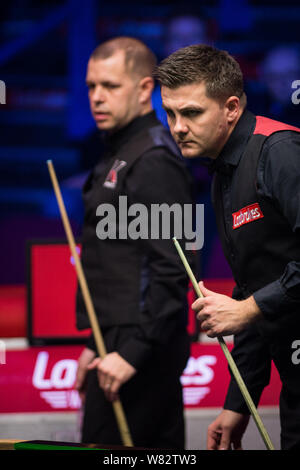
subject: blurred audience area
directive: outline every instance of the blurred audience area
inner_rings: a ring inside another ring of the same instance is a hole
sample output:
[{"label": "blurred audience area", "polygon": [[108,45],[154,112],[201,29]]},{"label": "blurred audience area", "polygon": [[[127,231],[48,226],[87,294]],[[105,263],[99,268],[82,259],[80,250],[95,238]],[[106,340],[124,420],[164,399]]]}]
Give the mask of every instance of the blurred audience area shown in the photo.
[{"label": "blurred audience area", "polygon": [[[82,218],[81,187],[90,168],[100,159],[103,150],[101,137],[96,130],[89,111],[85,81],[86,66],[89,55],[99,42],[117,35],[127,35],[141,38],[156,53],[159,60],[180,47],[197,43],[207,43],[228,51],[238,59],[245,76],[245,86],[248,99],[248,108],[253,112],[300,127],[300,106],[292,103],[293,81],[300,80],[300,44],[299,39],[300,5],[298,1],[218,0],[195,2],[146,1],[110,2],[69,0],[63,1],[13,0],[2,5],[0,15],[0,78],[6,86],[6,103],[0,105],[0,207],[1,211],[0,228],[1,258],[0,284],[24,284],[26,277],[26,239],[65,238],[45,160],[52,159],[62,188],[64,198],[75,236],[80,237]],[[205,168],[196,160],[188,164],[195,183],[196,201],[205,204],[205,245],[199,254],[199,278],[230,278],[231,274],[221,251],[210,201],[210,176]],[[153,104],[161,121],[167,126],[166,118],[161,107],[160,92],[157,86],[153,95]]]}]

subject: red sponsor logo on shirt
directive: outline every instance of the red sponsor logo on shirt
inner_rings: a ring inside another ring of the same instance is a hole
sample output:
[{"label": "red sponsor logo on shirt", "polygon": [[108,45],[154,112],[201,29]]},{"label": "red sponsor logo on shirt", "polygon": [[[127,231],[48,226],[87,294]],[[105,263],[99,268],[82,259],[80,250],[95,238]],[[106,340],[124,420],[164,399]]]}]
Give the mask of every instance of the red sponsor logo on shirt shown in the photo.
[{"label": "red sponsor logo on shirt", "polygon": [[258,203],[254,203],[241,209],[238,211],[232,214],[233,218],[233,229],[236,229],[243,225],[254,221],[264,217],[264,216]]}]

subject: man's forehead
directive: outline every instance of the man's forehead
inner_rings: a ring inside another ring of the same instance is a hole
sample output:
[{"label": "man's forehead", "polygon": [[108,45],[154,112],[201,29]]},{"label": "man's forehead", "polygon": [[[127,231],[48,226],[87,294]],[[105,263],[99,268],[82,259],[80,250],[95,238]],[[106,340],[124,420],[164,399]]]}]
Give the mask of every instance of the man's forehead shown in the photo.
[{"label": "man's forehead", "polygon": [[116,50],[111,52],[109,55],[105,56],[98,55],[94,56],[92,55],[89,60],[89,62],[93,63],[97,63],[98,61],[113,62],[117,62],[123,65],[125,65],[125,51],[122,49],[118,49]]},{"label": "man's forehead", "polygon": [[108,57],[91,57],[88,62],[87,73],[95,71],[101,72],[106,70],[112,72],[119,72],[126,73],[125,58],[125,54],[123,50],[118,50]]},{"label": "man's forehead", "polygon": [[206,95],[206,87],[203,81],[197,83],[189,84],[174,88],[169,88],[165,86],[161,85],[161,93],[162,99],[164,106],[171,106],[181,107],[190,105],[194,105],[202,103],[208,99]]}]

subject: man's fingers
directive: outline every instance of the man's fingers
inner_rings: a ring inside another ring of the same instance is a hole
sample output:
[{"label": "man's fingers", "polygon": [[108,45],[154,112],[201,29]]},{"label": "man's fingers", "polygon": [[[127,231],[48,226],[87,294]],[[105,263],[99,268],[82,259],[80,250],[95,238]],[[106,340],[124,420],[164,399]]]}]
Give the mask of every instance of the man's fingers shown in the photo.
[{"label": "man's fingers", "polygon": [[117,398],[118,400],[118,392],[121,386],[121,381],[114,379],[108,389],[106,391],[106,395],[110,402],[111,401],[115,401]]},{"label": "man's fingers", "polygon": [[97,368],[101,361],[101,358],[97,358],[99,357],[95,358],[90,364],[88,364],[87,368],[88,370],[92,370]]},{"label": "man's fingers", "polygon": [[102,370],[101,368],[102,364],[102,359],[98,357],[97,357],[87,366],[88,370],[92,370],[97,369],[98,382],[100,387],[104,390],[109,389],[113,379],[107,372]]},{"label": "man's fingers", "polygon": [[103,389],[107,390],[111,390],[112,385],[113,381],[113,377],[112,379],[109,375],[102,375],[103,380],[102,383]]},{"label": "man's fingers", "polygon": [[225,428],[223,428],[220,442],[219,446],[219,450],[229,450],[231,446],[231,433],[229,429]]},{"label": "man's fingers", "polygon": [[86,379],[88,364],[92,362],[95,356],[95,352],[94,351],[89,349],[90,348],[85,348],[82,352],[78,360],[78,365],[76,375],[76,381],[75,385],[76,389],[80,389],[83,386]]},{"label": "man's fingers", "polygon": [[121,381],[119,380],[114,380],[111,385],[110,389],[111,393],[116,394],[117,394],[121,386]]},{"label": "man's fingers", "polygon": [[99,386],[104,392],[106,397],[109,401],[115,401],[118,397],[118,392],[120,387],[122,383],[121,381],[117,376],[116,368],[111,363],[107,363],[107,360],[97,357],[87,366],[88,370],[92,370],[97,369],[97,374]]},{"label": "man's fingers", "polygon": [[75,387],[76,390],[80,390],[82,387],[84,383],[86,376],[86,370],[82,367],[78,367],[76,376]]},{"label": "man's fingers", "polygon": [[210,290],[205,287],[203,281],[200,281],[198,285],[199,285],[201,291],[204,297],[211,295],[215,295],[217,293]]},{"label": "man's fingers", "polygon": [[97,372],[98,374],[98,380],[100,388],[101,388],[104,390],[109,390],[113,379],[110,375],[99,368]]},{"label": "man's fingers", "polygon": [[102,370],[101,365],[102,367],[102,359],[100,358],[96,358],[88,365],[88,369],[91,370],[97,369],[98,382],[100,387],[104,390],[110,388],[111,383],[113,379],[106,370]]},{"label": "man's fingers", "polygon": [[118,394],[119,388],[120,390],[121,382],[118,380],[108,376],[107,375],[105,384],[103,388],[106,398],[111,402],[116,400],[119,398]]},{"label": "man's fingers", "polygon": [[221,433],[214,431],[212,431],[208,430],[207,439],[207,450],[217,450],[220,442],[221,437]]},{"label": "man's fingers", "polygon": [[92,365],[91,363],[91,368],[97,368],[97,373],[99,386],[104,392],[110,400],[116,399],[116,394],[118,393],[119,389],[123,383],[128,381],[136,372],[136,369],[129,363],[125,360],[116,352],[113,352],[106,355],[106,357],[100,360],[96,364],[96,360]]},{"label": "man's fingers", "polygon": [[198,298],[200,299],[195,300],[191,306],[192,309],[197,312],[201,311],[203,309],[204,305],[205,302],[203,298]]},{"label": "man's fingers", "polygon": [[98,368],[98,377],[99,385],[103,390],[108,392],[109,394],[111,391],[113,386],[114,388],[116,381],[115,373],[112,370],[108,369],[105,365],[101,364]]},{"label": "man's fingers", "polygon": [[213,429],[208,428],[207,439],[207,450],[229,450],[231,447],[231,435],[230,430],[224,429],[217,431]]}]

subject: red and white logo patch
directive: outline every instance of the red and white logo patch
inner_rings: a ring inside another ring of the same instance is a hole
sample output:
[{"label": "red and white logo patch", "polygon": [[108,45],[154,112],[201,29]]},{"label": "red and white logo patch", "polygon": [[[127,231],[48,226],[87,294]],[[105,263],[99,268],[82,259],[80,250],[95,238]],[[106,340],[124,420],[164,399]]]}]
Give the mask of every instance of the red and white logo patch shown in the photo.
[{"label": "red and white logo patch", "polygon": [[254,204],[249,205],[232,214],[233,220],[233,229],[236,229],[240,227],[245,224],[252,222],[264,217],[264,216],[258,203],[254,203]]},{"label": "red and white logo patch", "polygon": [[116,159],[114,163],[105,180],[103,184],[103,186],[114,190],[117,184],[117,177],[118,173],[123,167],[127,165],[126,161]]}]

